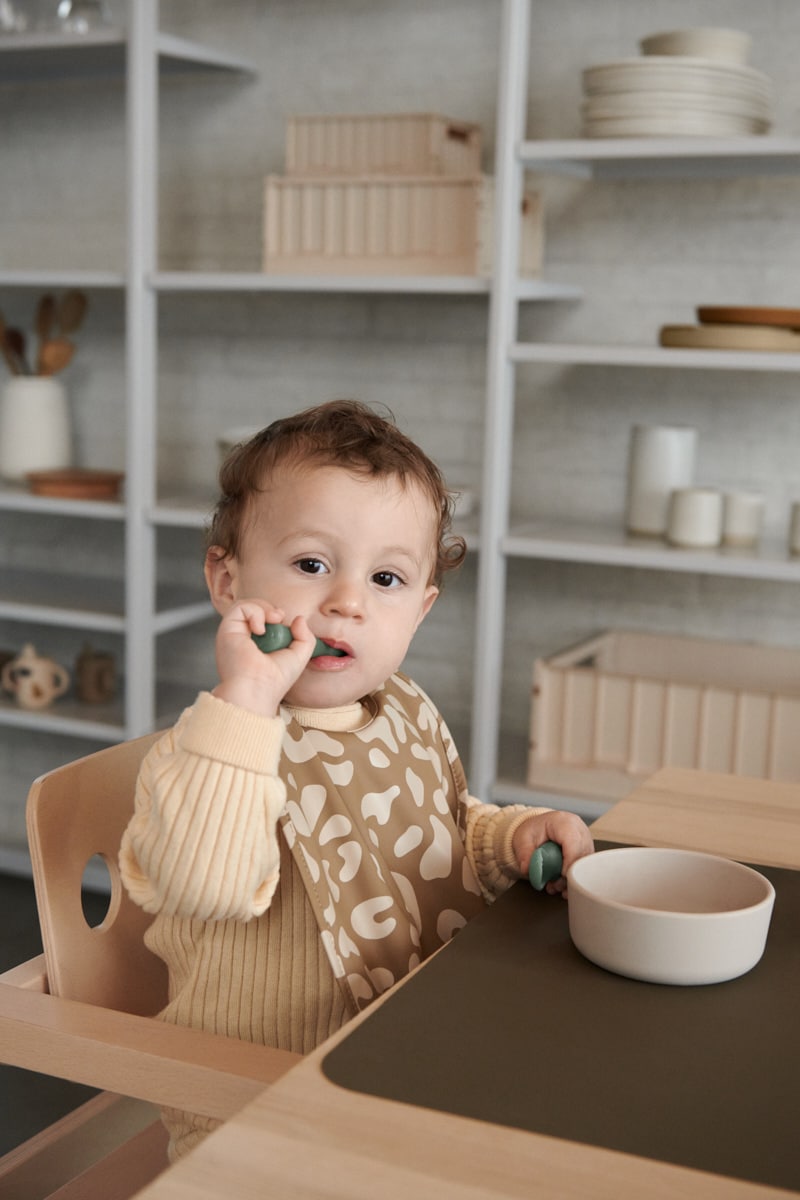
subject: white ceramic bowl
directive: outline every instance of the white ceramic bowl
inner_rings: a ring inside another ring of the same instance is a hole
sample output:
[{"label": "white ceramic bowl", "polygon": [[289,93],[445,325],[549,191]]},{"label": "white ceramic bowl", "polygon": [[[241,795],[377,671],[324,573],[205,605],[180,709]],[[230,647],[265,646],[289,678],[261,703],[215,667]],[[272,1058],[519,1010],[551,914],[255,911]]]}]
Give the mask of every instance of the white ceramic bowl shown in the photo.
[{"label": "white ceramic bowl", "polygon": [[713,855],[673,849],[631,847],[601,851],[576,861],[568,873],[569,925],[572,941],[583,955],[601,967],[632,978],[656,983],[690,985],[717,983],[740,976],[754,967],[763,954],[774,902],[774,888],[764,876],[750,867]]},{"label": "white ceramic bowl", "polygon": [[693,28],[654,34],[640,40],[640,49],[644,55],[675,55],[691,57],[707,58],[740,64],[747,64],[752,42],[751,36],[742,31],[724,28]]}]

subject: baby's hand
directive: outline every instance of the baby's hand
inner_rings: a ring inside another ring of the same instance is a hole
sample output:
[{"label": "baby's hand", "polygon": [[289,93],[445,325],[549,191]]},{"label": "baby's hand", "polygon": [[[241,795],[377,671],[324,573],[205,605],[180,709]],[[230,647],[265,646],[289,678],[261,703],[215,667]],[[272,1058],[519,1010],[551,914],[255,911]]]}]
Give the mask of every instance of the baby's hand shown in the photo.
[{"label": "baby's hand", "polygon": [[263,653],[252,639],[252,634],[263,634],[267,623],[280,623],[286,619],[283,611],[259,600],[237,602],[222,618],[216,635],[216,659],[220,682],[213,692],[215,696],[254,712],[274,717],[282,700],[307,666],[315,645],[315,639],[303,617],[297,616],[290,624],[294,640],[287,648],[268,655]]},{"label": "baby's hand", "polygon": [[593,852],[594,846],[589,829],[581,819],[571,812],[551,811],[543,814],[534,815],[519,826],[514,833],[512,845],[522,877],[526,877],[532,852],[547,841],[552,840],[560,845],[563,859],[562,874],[560,878],[546,884],[545,890],[552,895],[560,893],[566,897],[566,875],[571,864],[581,857]]}]

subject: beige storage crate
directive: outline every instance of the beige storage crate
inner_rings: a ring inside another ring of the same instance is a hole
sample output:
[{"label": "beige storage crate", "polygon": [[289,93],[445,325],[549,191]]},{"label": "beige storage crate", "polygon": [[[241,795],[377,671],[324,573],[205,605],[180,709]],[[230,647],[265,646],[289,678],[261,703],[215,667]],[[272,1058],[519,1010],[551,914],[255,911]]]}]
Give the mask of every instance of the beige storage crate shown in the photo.
[{"label": "beige storage crate", "polygon": [[619,631],[607,633],[535,663],[528,782],[556,782],[560,770],[588,794],[622,794],[621,783],[633,784],[663,766],[672,765],[782,781],[800,780],[800,650],[698,638]]},{"label": "beige storage crate", "polygon": [[286,173],[294,177],[389,175],[425,176],[432,175],[474,176],[481,173],[481,129],[478,125],[428,113],[329,115],[301,115],[288,118],[286,132]]},{"label": "beige storage crate", "polygon": [[[264,272],[298,274],[475,275],[488,278],[493,267],[493,179],[487,175],[474,178],[432,177],[405,179],[297,179],[274,175],[266,179],[264,225]],[[521,226],[520,273],[534,276],[541,271],[543,248],[542,212],[538,193],[530,192],[525,195]]]}]

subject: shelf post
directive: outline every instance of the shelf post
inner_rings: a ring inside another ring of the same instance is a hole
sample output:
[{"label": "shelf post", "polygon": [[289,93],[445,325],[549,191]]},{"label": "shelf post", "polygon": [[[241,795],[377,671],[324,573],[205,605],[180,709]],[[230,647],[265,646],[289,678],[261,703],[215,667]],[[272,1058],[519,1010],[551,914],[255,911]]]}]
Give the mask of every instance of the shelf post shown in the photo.
[{"label": "shelf post", "polygon": [[156,457],[155,445],[157,301],[150,281],[157,264],[158,240],[157,192],[158,126],[158,0],[131,0],[128,6],[128,22],[126,115],[128,138],[127,186],[126,371],[126,611],[125,682],[126,733],[128,739],[153,729],[155,715],[155,532],[149,514],[155,499]]},{"label": "shelf post", "polygon": [[501,545],[508,521],[514,414],[515,368],[509,352],[516,338],[518,307],[520,225],[524,175],[518,152],[526,130],[530,24],[530,0],[503,0],[498,70],[498,106],[496,122],[494,257],[490,302],[487,359],[487,387],[477,602],[478,622],[474,671],[472,753],[470,792],[488,802],[497,771],[504,642],[504,616],[506,593],[506,559]]}]

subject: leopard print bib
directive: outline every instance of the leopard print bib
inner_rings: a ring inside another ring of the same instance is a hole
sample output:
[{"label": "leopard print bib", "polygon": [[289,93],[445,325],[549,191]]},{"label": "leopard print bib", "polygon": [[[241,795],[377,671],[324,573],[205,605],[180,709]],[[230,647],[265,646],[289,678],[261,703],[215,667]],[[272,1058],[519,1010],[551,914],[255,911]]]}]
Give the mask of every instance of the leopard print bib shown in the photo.
[{"label": "leopard print bib", "polygon": [[463,835],[466,780],[452,740],[438,712],[422,690],[398,673],[365,702],[373,715],[362,728],[341,734],[305,727],[286,709],[281,771],[288,792],[281,825],[308,894],[331,966],[352,1013],[358,1012],[446,941],[484,906],[477,880],[464,852]]}]

